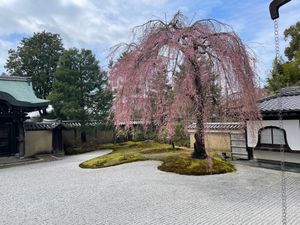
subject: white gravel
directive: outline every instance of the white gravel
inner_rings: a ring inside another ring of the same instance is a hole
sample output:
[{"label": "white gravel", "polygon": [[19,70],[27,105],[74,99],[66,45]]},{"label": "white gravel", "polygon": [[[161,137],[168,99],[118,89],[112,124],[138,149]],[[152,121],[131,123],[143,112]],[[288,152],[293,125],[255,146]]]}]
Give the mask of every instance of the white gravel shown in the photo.
[{"label": "white gravel", "polygon": [[[99,151],[81,155],[66,157],[62,160],[3,169],[0,170],[0,225],[116,225],[149,224],[158,225],[217,224],[248,224],[259,225],[268,224],[272,225],[281,224],[280,175],[279,171],[251,167],[243,165],[237,165],[238,172],[229,174],[197,177],[180,175],[162,172],[155,168],[161,163],[152,161],[131,163],[109,168],[89,170],[79,168],[78,164],[83,161],[96,156],[107,153],[109,151]],[[288,173],[288,224],[300,225],[300,173]]]}]

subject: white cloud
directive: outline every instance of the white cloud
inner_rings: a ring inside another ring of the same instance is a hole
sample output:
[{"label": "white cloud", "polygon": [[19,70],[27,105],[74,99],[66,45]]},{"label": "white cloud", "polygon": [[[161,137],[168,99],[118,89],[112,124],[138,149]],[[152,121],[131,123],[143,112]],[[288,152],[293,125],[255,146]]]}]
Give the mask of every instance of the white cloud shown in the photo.
[{"label": "white cloud", "polygon": [[[0,67],[2,63],[3,67],[4,66],[4,62],[5,63],[8,56],[7,48],[8,49],[9,49],[13,47],[13,44],[11,42],[5,41],[4,41],[0,39],[0,64],[1,62]],[[5,71],[3,70],[5,69],[1,70],[0,68],[0,74]]]},{"label": "white cloud", "polygon": [[[256,34],[252,41],[259,44],[254,48],[260,61],[260,66],[262,74],[261,78],[265,83],[266,78],[270,71],[272,65],[272,61],[275,57],[275,49],[274,30],[273,21],[269,20],[271,21],[262,25]],[[286,5],[280,9],[279,27],[280,45],[280,55],[284,56],[284,50],[288,43],[289,42],[284,41],[284,37],[283,33],[285,29],[296,23],[296,22],[300,20],[299,12],[300,8],[300,1],[295,0],[290,2],[292,3]]]},{"label": "white cloud", "polygon": [[[252,49],[256,55],[258,62],[258,68],[257,72],[260,77],[263,85],[265,83],[272,66],[272,62],[275,56],[274,29],[273,21],[271,20],[268,7],[270,2],[268,1],[252,0],[254,1],[240,1],[232,2],[235,6],[235,11],[229,16],[224,18],[225,22],[231,25],[234,29],[241,37],[246,45]],[[300,0],[294,0],[280,8],[279,28],[280,42],[280,54],[284,56],[284,48],[289,44],[283,40],[283,31],[300,20],[299,12],[300,8]]]},{"label": "white cloud", "polygon": [[[163,16],[163,12],[168,10],[172,13],[178,9],[165,9],[167,0],[130,0],[126,1],[112,0],[103,1],[73,0],[54,0],[50,1],[38,0],[13,0],[15,1],[0,0],[0,40],[12,34],[23,34],[30,37],[35,32],[46,30],[52,32],[58,33],[62,36],[65,47],[92,48],[102,60],[108,52],[107,51],[110,47],[120,42],[128,40],[131,28],[144,22],[155,15]],[[10,46],[14,48],[18,45],[18,40],[7,40],[11,43],[0,47],[1,54],[4,56]],[[0,71],[3,70],[4,59],[0,57]]]},{"label": "white cloud", "polygon": [[[215,18],[230,24],[246,43],[249,46],[256,52],[259,62],[260,73],[265,80],[266,70],[270,68],[273,57],[274,59],[273,28],[272,22],[269,16],[268,7],[269,1],[265,1],[255,0],[251,1],[229,0],[203,0],[199,1],[187,0],[103,0],[53,0],[49,1],[41,0],[0,0],[0,73],[4,70],[3,66],[6,60],[8,48],[15,48],[23,36],[29,37],[35,32],[45,30],[61,34],[65,47],[89,48],[93,50],[103,65],[107,64],[105,57],[107,56],[109,48],[120,42],[128,41],[131,34],[131,29],[135,26],[141,24],[150,19],[159,17],[163,19],[169,19],[176,11],[180,10],[192,20],[203,18]],[[281,35],[283,30],[294,23],[299,20],[300,0],[294,0],[280,9],[281,19],[280,23]],[[281,39],[281,53],[286,45]],[[15,34],[18,38],[12,38]]]}]

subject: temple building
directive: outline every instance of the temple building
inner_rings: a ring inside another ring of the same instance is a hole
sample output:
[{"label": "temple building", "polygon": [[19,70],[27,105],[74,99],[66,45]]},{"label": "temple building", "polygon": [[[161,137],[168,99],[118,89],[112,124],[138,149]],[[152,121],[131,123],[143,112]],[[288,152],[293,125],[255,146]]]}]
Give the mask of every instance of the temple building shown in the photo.
[{"label": "temple building", "polygon": [[[300,164],[300,97],[300,86],[293,87],[282,88],[277,94],[263,98],[258,103],[262,116],[262,121],[247,121],[247,147],[252,149],[254,159],[264,160],[281,161],[281,156],[280,152],[281,146],[285,151],[285,161],[287,162]],[[279,114],[280,110],[282,114]]]},{"label": "temple building", "polygon": [[22,156],[26,155],[25,150],[25,139],[24,122],[28,117],[27,113],[34,111],[41,110],[45,110],[49,104],[49,100],[40,99],[35,96],[30,78],[10,76],[0,76],[0,157],[5,156]]}]

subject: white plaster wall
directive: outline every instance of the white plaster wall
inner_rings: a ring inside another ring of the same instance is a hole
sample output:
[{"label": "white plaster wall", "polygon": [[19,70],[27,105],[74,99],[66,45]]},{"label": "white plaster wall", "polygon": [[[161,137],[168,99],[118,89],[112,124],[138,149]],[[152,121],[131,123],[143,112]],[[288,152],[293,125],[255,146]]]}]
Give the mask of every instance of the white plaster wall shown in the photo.
[{"label": "white plaster wall", "polygon": [[[257,145],[258,139],[258,133],[259,129],[260,129],[267,126],[275,126],[280,128],[280,121],[276,120],[264,120],[262,121],[247,121],[247,141],[248,147],[254,147]],[[300,151],[300,131],[299,120],[283,120],[283,128],[286,132],[287,140],[289,147],[293,150]]]}]

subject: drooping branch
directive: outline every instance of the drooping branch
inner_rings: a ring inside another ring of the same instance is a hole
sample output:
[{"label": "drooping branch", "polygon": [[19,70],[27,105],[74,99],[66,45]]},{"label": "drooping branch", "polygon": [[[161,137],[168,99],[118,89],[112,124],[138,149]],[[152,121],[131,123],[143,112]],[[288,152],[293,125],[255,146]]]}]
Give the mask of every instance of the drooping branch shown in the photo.
[{"label": "drooping branch", "polygon": [[[252,66],[253,62],[245,46],[240,39],[229,26],[214,20],[199,20],[190,25],[181,13],[177,13],[170,22],[159,20],[151,20],[133,30],[135,34],[133,43],[121,46],[125,51],[113,66],[110,76],[111,83],[117,83],[116,88],[117,93],[114,104],[115,112],[115,122],[117,126],[121,120],[130,126],[130,120],[141,119],[147,124],[153,120],[157,127],[167,126],[170,136],[174,129],[175,121],[179,118],[186,121],[196,118],[200,137],[203,138],[204,123],[211,119],[213,107],[217,102],[213,92],[213,84],[220,88],[220,112],[226,112],[221,118],[238,120],[253,119],[259,118],[259,112],[256,105],[256,94],[255,73]],[[229,97],[238,107],[233,107],[223,102],[230,102]],[[228,114],[235,115],[236,118],[228,118]],[[122,48],[117,46],[114,50]]]}]

